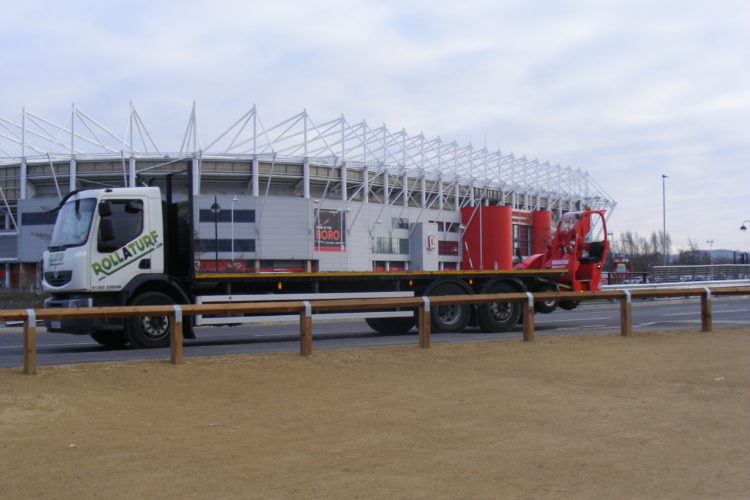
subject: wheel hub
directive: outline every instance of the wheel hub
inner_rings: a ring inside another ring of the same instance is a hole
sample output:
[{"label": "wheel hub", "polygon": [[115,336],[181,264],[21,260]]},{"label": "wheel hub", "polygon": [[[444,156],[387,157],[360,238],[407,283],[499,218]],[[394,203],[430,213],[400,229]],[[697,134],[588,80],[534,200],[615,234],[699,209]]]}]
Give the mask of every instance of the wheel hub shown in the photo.
[{"label": "wheel hub", "polygon": [[169,318],[166,316],[152,316],[148,317],[143,317],[141,320],[142,331],[150,338],[155,339],[162,337],[169,331]]},{"label": "wheel hub", "polygon": [[489,309],[492,316],[495,320],[500,321],[505,321],[510,317],[512,309],[509,303],[505,302],[501,303],[497,302],[489,304]]},{"label": "wheel hub", "polygon": [[439,315],[441,321],[447,324],[451,324],[455,322],[459,314],[458,307],[454,305],[452,306],[440,306]]}]

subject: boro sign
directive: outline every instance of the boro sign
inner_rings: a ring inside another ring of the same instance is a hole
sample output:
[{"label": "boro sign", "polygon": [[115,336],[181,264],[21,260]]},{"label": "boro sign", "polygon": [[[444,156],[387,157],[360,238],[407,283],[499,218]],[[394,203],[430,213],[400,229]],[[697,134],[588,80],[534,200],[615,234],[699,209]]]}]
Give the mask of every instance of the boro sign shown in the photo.
[{"label": "boro sign", "polygon": [[345,219],[344,215],[341,211],[326,209],[315,209],[315,218],[314,251],[332,251],[341,252],[345,251]]}]

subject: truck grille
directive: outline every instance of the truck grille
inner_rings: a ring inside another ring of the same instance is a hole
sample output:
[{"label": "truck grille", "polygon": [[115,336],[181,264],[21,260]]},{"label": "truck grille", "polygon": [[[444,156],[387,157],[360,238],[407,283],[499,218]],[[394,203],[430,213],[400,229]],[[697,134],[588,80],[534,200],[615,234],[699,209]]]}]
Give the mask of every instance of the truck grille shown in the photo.
[{"label": "truck grille", "polygon": [[47,283],[53,286],[59,286],[63,285],[67,283],[71,280],[72,276],[72,271],[60,271],[56,272],[44,272],[44,278]]}]

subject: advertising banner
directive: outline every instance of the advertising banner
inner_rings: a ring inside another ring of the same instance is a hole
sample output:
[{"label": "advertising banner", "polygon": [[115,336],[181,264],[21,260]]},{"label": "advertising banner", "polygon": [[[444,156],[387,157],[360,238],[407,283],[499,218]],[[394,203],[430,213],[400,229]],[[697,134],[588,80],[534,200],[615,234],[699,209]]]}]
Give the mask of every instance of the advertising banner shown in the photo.
[{"label": "advertising banner", "polygon": [[327,209],[315,209],[314,251],[326,251],[345,252],[345,215],[342,211]]}]

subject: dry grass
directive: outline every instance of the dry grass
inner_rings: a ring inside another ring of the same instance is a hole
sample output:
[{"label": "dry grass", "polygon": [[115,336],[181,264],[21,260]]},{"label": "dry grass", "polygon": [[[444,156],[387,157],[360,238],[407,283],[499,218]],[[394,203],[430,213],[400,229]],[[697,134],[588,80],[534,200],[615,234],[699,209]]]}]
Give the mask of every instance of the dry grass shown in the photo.
[{"label": "dry grass", "polygon": [[428,351],[408,346],[316,352],[310,359],[288,354],[192,358],[179,367],[163,362],[140,362],[40,368],[38,376],[24,376],[19,369],[0,370],[0,490],[3,498],[612,498],[748,498],[750,492],[750,329],[723,329],[713,333],[663,332],[624,338],[615,335],[542,338],[532,344],[514,340],[434,345]]}]

